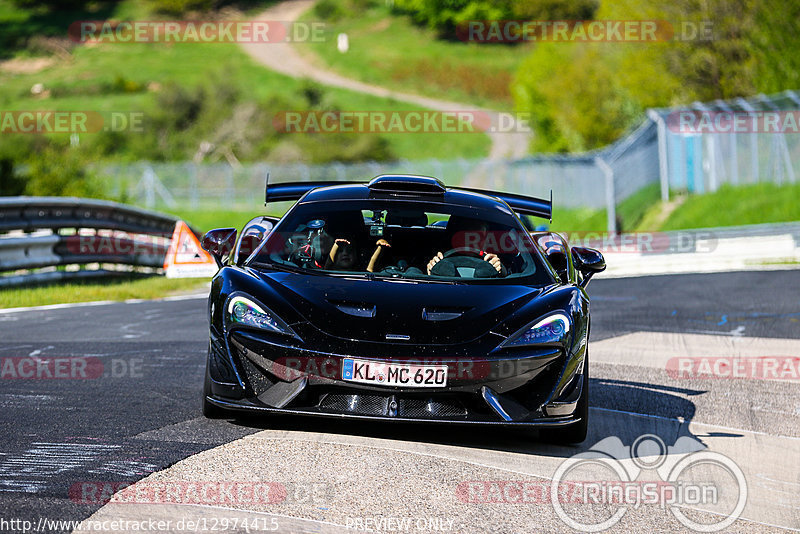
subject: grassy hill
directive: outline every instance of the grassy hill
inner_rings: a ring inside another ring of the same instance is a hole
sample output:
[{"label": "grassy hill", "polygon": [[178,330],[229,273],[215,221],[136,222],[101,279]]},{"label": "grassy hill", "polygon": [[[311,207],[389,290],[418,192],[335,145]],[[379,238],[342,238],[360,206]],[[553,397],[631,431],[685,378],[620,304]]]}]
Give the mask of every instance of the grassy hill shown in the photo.
[{"label": "grassy hill", "polygon": [[[85,134],[79,144],[94,157],[113,161],[143,159],[170,160],[190,160],[203,140],[212,140],[219,131],[229,129],[247,141],[232,147],[240,161],[274,159],[308,161],[391,159],[399,158],[414,159],[437,157],[479,157],[488,153],[490,139],[482,134],[330,134],[313,136],[274,132],[271,121],[275,114],[288,110],[412,110],[415,106],[344,90],[331,89],[276,74],[258,65],[235,44],[213,43],[75,45],[64,37],[70,20],[106,18],[121,20],[154,18],[143,7],[146,3],[127,0],[97,13],[59,12],[60,22],[53,22],[53,15],[14,7],[9,0],[0,1],[0,41],[14,42],[23,48],[4,49],[5,62],[0,63],[0,108],[4,110],[127,111],[144,113],[145,132],[126,132],[122,135]],[[188,122],[176,113],[193,106],[201,108]],[[242,110],[256,109],[253,120],[235,120]],[[29,138],[12,143],[21,146],[19,153],[31,148]],[[63,146],[67,136],[53,134],[49,137]],[[269,3],[250,2],[252,12]],[[35,84],[43,85],[38,95],[30,92]]]},{"label": "grassy hill", "polygon": [[[343,2],[331,14],[321,9],[311,10],[304,15],[303,20],[320,20],[322,14],[326,14],[325,42],[298,43],[298,49],[341,74],[367,82],[432,97],[510,112],[513,107],[510,85],[515,72],[530,50],[530,46],[512,46],[470,43],[454,40],[441,39],[435,30],[415,25],[409,16],[394,14],[385,2]],[[346,54],[338,52],[336,37],[340,33],[348,34],[350,48]],[[320,8],[330,3],[320,2]]]}]

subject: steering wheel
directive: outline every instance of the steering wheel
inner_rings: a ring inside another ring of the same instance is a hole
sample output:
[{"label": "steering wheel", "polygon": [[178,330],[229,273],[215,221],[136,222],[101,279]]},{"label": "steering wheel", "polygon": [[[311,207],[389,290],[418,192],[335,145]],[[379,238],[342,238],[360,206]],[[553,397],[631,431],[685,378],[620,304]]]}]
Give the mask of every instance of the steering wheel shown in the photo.
[{"label": "steering wheel", "polygon": [[449,250],[443,254],[443,258],[431,268],[431,274],[438,276],[461,277],[464,270],[472,270],[472,276],[464,276],[472,278],[493,278],[500,277],[500,273],[488,262],[483,259],[484,252],[470,247],[460,247]]}]

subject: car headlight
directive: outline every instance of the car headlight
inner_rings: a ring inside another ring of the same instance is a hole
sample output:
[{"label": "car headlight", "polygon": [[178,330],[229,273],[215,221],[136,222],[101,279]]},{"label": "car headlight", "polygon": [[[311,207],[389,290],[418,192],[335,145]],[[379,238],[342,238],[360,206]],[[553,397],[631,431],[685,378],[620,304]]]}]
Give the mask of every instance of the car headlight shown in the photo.
[{"label": "car headlight", "polygon": [[227,318],[230,325],[237,325],[253,327],[277,333],[284,334],[293,335],[290,328],[282,321],[275,316],[272,312],[267,310],[262,306],[249,299],[242,296],[235,296],[229,300],[227,308]]},{"label": "car headlight", "polygon": [[561,343],[565,339],[571,328],[571,321],[564,313],[558,313],[539,320],[531,326],[528,326],[511,336],[507,341],[502,344],[506,347],[515,346]]}]

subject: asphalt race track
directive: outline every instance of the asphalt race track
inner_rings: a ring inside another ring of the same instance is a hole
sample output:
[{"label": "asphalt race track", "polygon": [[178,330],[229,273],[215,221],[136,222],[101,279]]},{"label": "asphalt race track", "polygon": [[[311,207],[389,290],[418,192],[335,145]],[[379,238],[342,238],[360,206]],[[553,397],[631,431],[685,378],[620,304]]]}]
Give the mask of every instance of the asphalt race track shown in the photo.
[{"label": "asphalt race track", "polygon": [[[0,518],[26,520],[46,531],[72,531],[75,525],[45,528],[39,520],[220,516],[260,518],[263,526],[282,531],[335,532],[351,528],[377,531],[572,532],[548,502],[497,502],[479,488],[496,488],[490,481],[548,482],[564,460],[612,436],[628,446],[642,434],[656,434],[669,447],[692,441],[700,449],[721,453],[735,462],[747,478],[747,505],[729,532],[769,532],[800,527],[800,377],[781,367],[755,376],[687,379],[666,372],[679,358],[781,358],[782,363],[800,357],[800,271],[757,272],[594,280],[588,289],[592,298],[590,436],[579,448],[549,445],[515,433],[422,426],[365,425],[313,419],[207,420],[200,415],[200,396],[207,339],[206,304],[202,298],[72,306],[54,309],[0,312],[0,432]],[[268,481],[283,484],[287,497],[279,502],[215,506],[115,503],[87,497],[86,487],[117,487],[148,477],[147,481]],[[612,530],[663,532],[686,529],[664,506],[650,505],[628,511]],[[713,522],[715,515],[693,508],[686,512],[700,522]],[[76,378],[68,366],[88,363],[88,378]],[[64,357],[63,367],[29,364]],[[32,372],[43,376],[36,379],[18,375]]]}]

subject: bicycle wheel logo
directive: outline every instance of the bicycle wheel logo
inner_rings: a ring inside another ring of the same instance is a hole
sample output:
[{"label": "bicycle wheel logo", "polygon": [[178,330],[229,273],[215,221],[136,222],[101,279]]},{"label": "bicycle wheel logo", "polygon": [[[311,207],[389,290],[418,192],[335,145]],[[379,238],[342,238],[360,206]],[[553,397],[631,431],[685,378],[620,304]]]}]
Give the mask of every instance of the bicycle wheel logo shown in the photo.
[{"label": "bicycle wheel logo", "polygon": [[708,450],[697,440],[682,436],[669,448],[657,435],[647,434],[639,437],[628,447],[617,437],[607,438],[597,443],[589,450],[578,454],[561,463],[554,474],[550,490],[551,503],[560,519],[571,528],[584,532],[601,532],[617,524],[630,508],[638,508],[644,505],[668,508],[674,517],[687,528],[700,532],[716,532],[726,528],[739,518],[747,502],[747,486],[744,474],[735,462],[723,454]]}]

